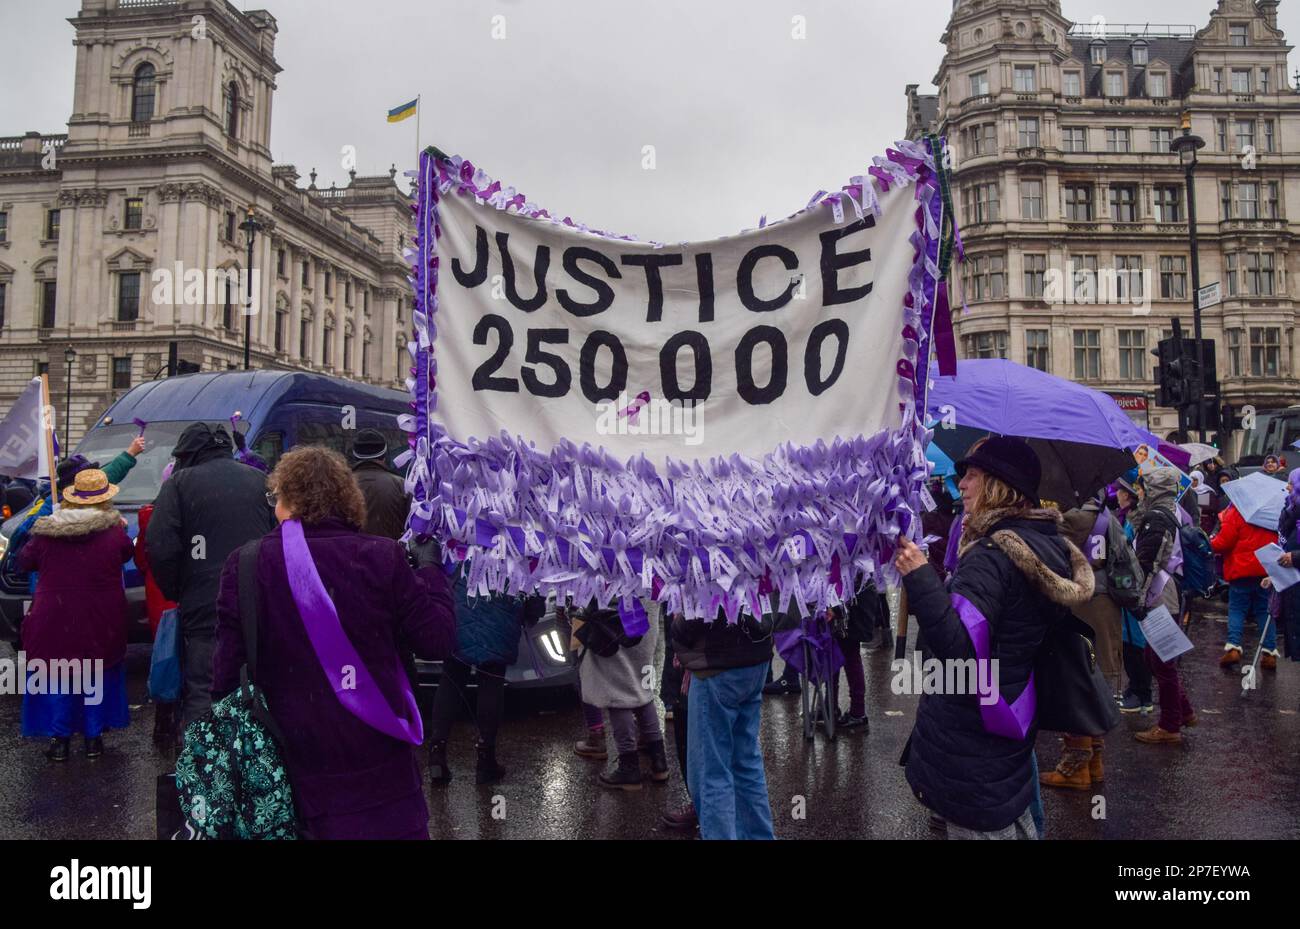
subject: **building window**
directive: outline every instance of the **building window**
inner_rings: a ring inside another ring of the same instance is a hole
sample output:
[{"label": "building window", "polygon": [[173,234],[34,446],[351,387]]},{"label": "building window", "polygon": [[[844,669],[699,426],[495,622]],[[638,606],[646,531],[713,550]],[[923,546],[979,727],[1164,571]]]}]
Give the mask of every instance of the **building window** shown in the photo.
[{"label": "building window", "polygon": [[1280,186],[1279,182],[1273,181],[1265,184],[1265,189],[1267,194],[1265,218],[1276,220],[1281,218],[1280,199]]},{"label": "building window", "polygon": [[1106,72],[1105,79],[1106,96],[1110,98],[1121,98],[1126,96],[1125,89],[1125,78],[1123,72],[1113,71]]},{"label": "building window", "polygon": [[1101,365],[1100,330],[1089,329],[1085,330],[1074,330],[1073,335],[1074,359],[1074,379],[1079,380],[1099,380],[1101,376]]},{"label": "building window", "polygon": [[1063,91],[1064,95],[1072,97],[1082,97],[1082,74],[1078,71],[1065,71],[1063,74]]},{"label": "building window", "polygon": [[345,282],[345,304],[349,306],[353,305],[353,298],[352,283],[350,279]]},{"label": "building window", "polygon": [[1110,185],[1110,203],[1111,221],[1119,223],[1131,223],[1137,221],[1137,187],[1133,185]]},{"label": "building window", "polygon": [[1239,275],[1239,260],[1237,254],[1230,252],[1225,255],[1225,276],[1227,277],[1228,293],[1231,296],[1237,296],[1240,290]]},{"label": "building window", "polygon": [[1160,256],[1160,290],[1162,299],[1177,300],[1187,300],[1187,275],[1186,271],[1187,259],[1182,256]]},{"label": "building window", "polygon": [[1221,68],[1215,68],[1212,72],[1212,82],[1213,92],[1220,94],[1225,92],[1224,75],[1224,70]]},{"label": "building window", "polygon": [[117,318],[118,322],[135,322],[139,316],[140,294],[140,284],[141,276],[139,272],[124,272],[118,275],[118,297]]},{"label": "building window", "polygon": [[124,217],[124,228],[127,230],[140,230],[142,227],[143,198],[129,198],[125,200]]},{"label": "building window", "polygon": [[1118,333],[1119,355],[1119,372],[1121,380],[1145,381],[1147,376],[1146,349],[1146,331],[1141,329],[1119,329]]},{"label": "building window", "polygon": [[343,349],[343,368],[345,372],[351,373],[352,369],[352,355],[353,335],[345,331]]},{"label": "building window", "polygon": [[370,378],[370,365],[371,343],[367,337],[363,342],[361,361],[362,370],[361,373],[363,378]]},{"label": "building window", "polygon": [[1005,299],[1005,257],[1001,255],[981,255],[973,257],[966,262],[964,286],[967,302],[978,303],[993,300]]},{"label": "building window", "polygon": [[282,248],[277,251],[277,276],[280,278],[287,278],[287,261],[286,250]]},{"label": "building window", "polygon": [[306,288],[310,288],[310,261],[305,258],[302,264],[301,285]]},{"label": "building window", "polygon": [[1254,120],[1237,120],[1235,126],[1236,146],[1236,150],[1240,152],[1244,152],[1249,148],[1253,148],[1255,143],[1255,135],[1256,125]]},{"label": "building window", "polygon": [[325,295],[328,299],[333,297],[332,288],[333,278],[331,270],[327,268],[324,273],[324,287]]},{"label": "building window", "polygon": [[1045,372],[1050,372],[1049,330],[1030,329],[1025,331],[1026,341],[1026,366]]},{"label": "building window", "polygon": [[1262,94],[1268,94],[1270,91],[1270,83],[1271,73],[1269,68],[1261,68],[1259,74],[1259,92]]},{"label": "building window", "polygon": [[1014,90],[1018,93],[1031,93],[1037,91],[1036,72],[1036,67],[1032,65],[1025,66],[1021,65],[1016,65],[1013,72]]},{"label": "building window", "polygon": [[1224,153],[1228,150],[1227,145],[1228,131],[1226,119],[1216,119],[1216,132],[1217,150]]},{"label": "building window", "polygon": [[1276,378],[1279,374],[1280,366],[1280,329],[1273,327],[1250,327],[1250,346],[1251,376]]},{"label": "building window", "polygon": [[46,280],[41,283],[41,329],[54,329],[56,320],[57,286],[57,282],[53,280]]},{"label": "building window", "polygon": [[277,310],[275,319],[274,332],[274,349],[276,353],[281,353],[285,351],[284,340],[285,325],[287,318],[287,312],[283,310]]},{"label": "building window", "polygon": [[47,211],[46,216],[46,220],[45,237],[46,241],[58,241],[60,236],[61,212],[59,209],[52,209]]},{"label": "building window", "polygon": [[1035,117],[1021,117],[1018,122],[1019,132],[1019,148],[1039,147],[1039,120]]},{"label": "building window", "polygon": [[1150,129],[1150,137],[1151,151],[1154,153],[1167,154],[1171,152],[1171,147],[1173,139],[1173,130],[1170,128],[1162,128],[1154,127]]},{"label": "building window", "polygon": [[979,97],[988,95],[989,91],[988,71],[981,71],[970,75],[970,97]]},{"label": "building window", "polygon": [[1242,329],[1225,329],[1226,342],[1228,347],[1229,373],[1231,377],[1242,377]]},{"label": "building window", "polygon": [[1024,291],[1026,299],[1041,299],[1044,295],[1047,260],[1046,255],[1025,254],[1023,258],[1024,262]]},{"label": "building window", "polygon": [[1044,216],[1044,209],[1043,182],[1039,180],[1021,180],[1022,208],[1022,219],[1029,220],[1042,220]]},{"label": "building window", "polygon": [[1249,296],[1274,296],[1274,254],[1270,252],[1247,252],[1246,257],[1246,274],[1247,292]]},{"label": "building window", "polygon": [[1149,74],[1147,79],[1148,87],[1148,96],[1152,98],[1165,98],[1169,96],[1169,80],[1167,74],[1161,72]]},{"label": "building window", "polygon": [[227,330],[234,330],[233,302],[233,289],[231,277],[233,276],[233,269],[232,272],[226,273],[224,281],[224,298],[222,318],[223,328]]},{"label": "building window", "polygon": [[1006,359],[1008,338],[1006,332],[995,332],[991,333],[980,333],[964,337],[964,356],[969,359]]},{"label": "building window", "polygon": [[1248,46],[1249,28],[1248,24],[1231,24],[1229,28],[1229,45],[1235,47],[1244,47]]},{"label": "building window", "polygon": [[997,150],[996,124],[988,123],[974,127],[970,132],[971,148],[971,156],[977,156],[995,154]]},{"label": "building window", "polygon": [[1155,217],[1157,222],[1166,223],[1182,222],[1182,187],[1175,185],[1161,185],[1154,188],[1155,200]]},{"label": "building window", "polygon": [[155,69],[152,64],[144,63],[135,70],[132,89],[132,123],[144,123],[152,120],[155,112],[155,96],[156,92]]},{"label": "building window", "polygon": [[1266,120],[1262,122],[1263,130],[1263,151],[1270,153],[1275,152],[1275,122],[1272,120]]},{"label": "building window", "polygon": [[240,96],[238,84],[233,81],[227,87],[225,98],[225,117],[224,122],[226,134],[232,138],[237,138],[239,123],[239,106]]},{"label": "building window", "polygon": [[1070,184],[1065,187],[1066,220],[1070,222],[1092,222],[1094,218],[1093,207],[1093,196],[1092,187],[1088,185]]},{"label": "building window", "polygon": [[1110,127],[1106,128],[1107,143],[1107,151],[1111,153],[1129,153],[1131,149],[1131,130],[1127,128]]},{"label": "building window", "polygon": [[8,225],[8,213],[0,211],[0,243],[4,243],[8,241],[7,235]]},{"label": "building window", "polygon": [[310,321],[304,318],[300,323],[300,357],[303,362],[308,363],[312,362]]},{"label": "building window", "polygon": [[1232,92],[1235,94],[1247,94],[1251,93],[1252,72],[1247,69],[1233,69],[1231,73],[1231,80]]},{"label": "building window", "polygon": [[973,224],[996,222],[999,217],[999,207],[998,188],[996,183],[977,184],[967,190],[968,197],[966,205],[966,213],[969,221]]},{"label": "building window", "polygon": [[370,293],[369,287],[363,287],[361,291],[363,307],[363,313],[369,316],[370,310],[370,303],[369,299]]},{"label": "building window", "polygon": [[225,237],[226,241],[231,243],[235,242],[236,218],[236,214],[232,211],[227,211],[225,219]]},{"label": "building window", "polygon": [[123,390],[131,388],[131,357],[113,357],[112,362],[112,390]]},{"label": "building window", "polygon": [[1221,218],[1224,220],[1229,220],[1233,217],[1232,204],[1232,187],[1231,182],[1225,181],[1220,181],[1220,196]]},{"label": "building window", "polygon": [[1063,151],[1069,153],[1081,153],[1087,151],[1087,129],[1083,127],[1064,127],[1062,131],[1062,141]]},{"label": "building window", "polygon": [[1097,255],[1080,255],[1072,257],[1071,262],[1074,291],[1074,299],[1077,304],[1090,304],[1096,302],[1098,298],[1098,274],[1099,264]]},{"label": "building window", "polygon": [[1143,261],[1141,255],[1131,255],[1127,256],[1117,255],[1115,259],[1116,279],[1116,299],[1131,301],[1144,299],[1145,294],[1143,275]]},{"label": "building window", "polygon": [[1132,59],[1134,64],[1138,66],[1146,66],[1149,61],[1149,49],[1146,44],[1139,42],[1134,45],[1132,49]]},{"label": "building window", "polygon": [[322,357],[322,362],[324,366],[328,367],[332,365],[332,351],[333,335],[334,329],[328,325],[323,329],[324,335]]},{"label": "building window", "polygon": [[5,316],[7,297],[7,284],[0,282],[0,330],[4,329]]},{"label": "building window", "polygon": [[1090,48],[1090,59],[1092,64],[1097,65],[1103,65],[1107,59],[1107,46],[1105,42],[1098,41],[1092,44]]},{"label": "building window", "polygon": [[1238,185],[1237,212],[1237,217],[1244,220],[1253,220],[1259,218],[1259,184],[1254,182],[1243,182]]}]

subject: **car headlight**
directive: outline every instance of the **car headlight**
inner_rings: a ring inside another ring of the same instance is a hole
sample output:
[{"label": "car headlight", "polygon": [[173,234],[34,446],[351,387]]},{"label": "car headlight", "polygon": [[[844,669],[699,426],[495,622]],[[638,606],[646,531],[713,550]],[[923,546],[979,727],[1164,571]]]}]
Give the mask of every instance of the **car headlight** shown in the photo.
[{"label": "car headlight", "polygon": [[555,663],[564,664],[566,660],[560,635],[557,630],[551,630],[538,637],[549,659]]},{"label": "car headlight", "polygon": [[2,561],[6,555],[9,542],[9,538],[1,533],[0,534],[0,561]]}]

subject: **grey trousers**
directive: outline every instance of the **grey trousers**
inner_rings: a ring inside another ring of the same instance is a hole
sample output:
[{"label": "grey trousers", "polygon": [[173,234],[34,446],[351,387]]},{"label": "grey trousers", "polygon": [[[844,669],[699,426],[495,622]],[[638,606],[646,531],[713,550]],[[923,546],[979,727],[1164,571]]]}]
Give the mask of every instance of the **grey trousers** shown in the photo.
[{"label": "grey trousers", "polygon": [[1031,808],[1027,808],[1014,823],[1000,830],[992,831],[980,831],[968,829],[949,821],[947,825],[947,836],[949,840],[1038,840],[1038,832],[1032,817]]}]

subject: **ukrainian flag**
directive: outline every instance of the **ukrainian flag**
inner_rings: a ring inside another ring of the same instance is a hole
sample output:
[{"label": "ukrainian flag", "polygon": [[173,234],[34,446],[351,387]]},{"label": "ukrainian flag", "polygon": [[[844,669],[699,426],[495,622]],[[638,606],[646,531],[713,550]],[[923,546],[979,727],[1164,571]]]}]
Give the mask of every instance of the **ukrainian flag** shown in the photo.
[{"label": "ukrainian flag", "polygon": [[418,98],[389,111],[387,119],[388,123],[397,123],[417,114]]}]

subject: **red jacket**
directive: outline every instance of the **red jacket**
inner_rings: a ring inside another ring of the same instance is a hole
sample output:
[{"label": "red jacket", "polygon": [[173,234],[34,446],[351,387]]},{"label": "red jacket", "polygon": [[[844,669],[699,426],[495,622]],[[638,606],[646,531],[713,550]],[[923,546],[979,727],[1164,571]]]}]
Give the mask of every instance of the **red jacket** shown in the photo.
[{"label": "red jacket", "polygon": [[146,546],[147,528],[154,509],[153,503],[142,507],[138,514],[138,533],[135,543],[134,561],[144,578],[146,613],[152,634],[156,637],[162,614],[168,609],[174,609],[179,605],[175,602],[167,599],[158,586],[151,569]]},{"label": "red jacket", "polygon": [[1258,549],[1278,541],[1278,533],[1274,530],[1265,529],[1245,522],[1235,507],[1230,504],[1220,515],[1221,530],[1210,540],[1213,552],[1224,556],[1223,575],[1229,581],[1245,578],[1262,578],[1267,574],[1255,554]]}]

